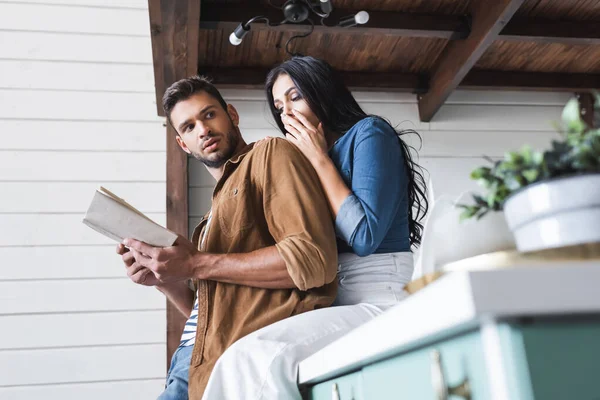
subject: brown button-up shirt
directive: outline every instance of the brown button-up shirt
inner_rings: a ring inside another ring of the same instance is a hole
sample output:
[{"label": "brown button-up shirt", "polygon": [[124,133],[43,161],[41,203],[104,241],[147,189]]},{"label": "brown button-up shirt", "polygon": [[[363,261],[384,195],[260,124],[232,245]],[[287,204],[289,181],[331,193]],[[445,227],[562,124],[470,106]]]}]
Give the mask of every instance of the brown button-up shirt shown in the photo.
[{"label": "brown button-up shirt", "polygon": [[274,139],[255,147],[251,144],[239,155],[226,163],[223,175],[215,187],[212,204],[212,218],[203,246],[198,242],[206,225],[205,217],[195,229],[192,240],[202,251],[214,253],[243,253],[274,245],[285,262],[288,271],[297,288],[291,289],[267,289],[203,280],[198,281],[198,323],[189,376],[189,395],[191,399],[200,399],[215,363],[221,354],[238,339],[265,326],[303,312],[331,305],[336,295],[337,250],[331,213],[318,177],[309,162],[293,145],[282,139]]}]

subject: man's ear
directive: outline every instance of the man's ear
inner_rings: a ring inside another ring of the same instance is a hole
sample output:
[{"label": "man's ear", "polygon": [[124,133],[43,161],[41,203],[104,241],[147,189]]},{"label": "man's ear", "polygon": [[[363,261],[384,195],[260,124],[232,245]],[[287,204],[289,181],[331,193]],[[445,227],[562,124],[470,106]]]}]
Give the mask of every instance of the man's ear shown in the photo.
[{"label": "man's ear", "polygon": [[227,106],[227,111],[231,119],[236,127],[239,126],[239,115],[237,111],[233,105],[229,104]]},{"label": "man's ear", "polygon": [[178,134],[176,134],[176,140],[181,149],[188,154],[191,154],[191,152],[187,146]]}]

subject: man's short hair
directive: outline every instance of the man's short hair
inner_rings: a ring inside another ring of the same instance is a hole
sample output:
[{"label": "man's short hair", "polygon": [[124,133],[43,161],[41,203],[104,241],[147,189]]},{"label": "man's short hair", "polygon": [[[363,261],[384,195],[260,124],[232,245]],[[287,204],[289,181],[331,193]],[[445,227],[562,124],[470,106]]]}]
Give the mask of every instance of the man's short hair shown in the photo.
[{"label": "man's short hair", "polygon": [[225,111],[227,111],[227,104],[218,90],[210,81],[207,77],[197,75],[182,79],[174,83],[166,90],[162,99],[162,105],[169,122],[173,126],[171,119],[171,113],[173,109],[178,102],[186,100],[196,93],[205,92],[217,99]]}]

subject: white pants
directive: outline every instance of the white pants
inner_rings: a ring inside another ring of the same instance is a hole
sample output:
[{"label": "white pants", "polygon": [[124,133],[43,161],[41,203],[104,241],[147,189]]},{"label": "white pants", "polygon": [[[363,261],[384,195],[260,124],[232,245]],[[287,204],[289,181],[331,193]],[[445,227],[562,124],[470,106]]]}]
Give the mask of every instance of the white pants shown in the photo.
[{"label": "white pants", "polygon": [[411,278],[413,270],[412,253],[400,253],[376,254],[361,258],[351,254],[341,254],[339,258],[338,278],[339,282],[338,293],[334,306],[301,314],[273,324],[250,334],[230,346],[216,363],[203,396],[204,400],[215,400],[302,399],[296,382],[299,362],[357,327],[379,315],[405,297],[404,286]]}]

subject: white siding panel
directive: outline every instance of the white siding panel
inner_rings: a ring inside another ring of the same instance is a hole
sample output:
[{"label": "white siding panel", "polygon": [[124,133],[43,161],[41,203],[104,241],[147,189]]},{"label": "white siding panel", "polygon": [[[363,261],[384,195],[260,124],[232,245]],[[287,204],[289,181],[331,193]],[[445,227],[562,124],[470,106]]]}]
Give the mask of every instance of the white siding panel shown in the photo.
[{"label": "white siding panel", "polygon": [[15,119],[83,120],[114,121],[164,121],[161,117],[156,116],[155,96],[151,93],[110,93],[106,92],[44,91],[1,89],[0,94],[0,118]]},{"label": "white siding panel", "polygon": [[[116,242],[90,228],[81,222],[85,213],[79,214],[0,214],[0,224],[3,228],[0,232],[0,246],[30,246],[107,245],[112,244],[116,246]],[[148,218],[165,227],[166,217],[164,213],[159,214],[147,213]]]},{"label": "white siding panel", "polygon": [[0,345],[0,399],[139,399],[156,398],[164,386],[166,326],[165,297],[155,289],[136,285],[127,278],[121,257],[115,253],[116,243],[84,225],[81,221],[96,188],[100,185],[108,187],[163,225],[165,221],[165,140],[164,119],[156,115],[152,59],[147,0],[0,0],[0,130],[3,134],[0,149]]},{"label": "white siding panel", "polygon": [[433,182],[433,187],[436,198],[443,194],[459,195],[463,192],[468,191],[479,192],[480,188],[475,181],[470,179],[470,174],[473,169],[483,165],[492,165],[482,158],[432,158],[422,157],[419,164],[426,169]]},{"label": "white siding panel", "polygon": [[165,361],[164,345],[141,345],[139,346],[97,347],[66,349],[40,350],[8,351],[0,352],[0,365],[11,366],[0,373],[0,385],[25,385],[55,383],[67,383],[148,378],[159,378],[164,375]]},{"label": "white siding panel", "polygon": [[130,8],[146,10],[148,6],[148,0],[7,0],[0,0],[0,2],[17,3],[51,4],[66,5],[81,7],[115,8],[114,12],[120,12],[122,8]]},{"label": "white siding panel", "polygon": [[126,277],[125,269],[120,256],[115,253],[117,244],[113,242],[104,246],[81,246],[35,247],[0,247],[0,257],[3,266],[0,270],[0,281],[7,280],[15,280],[93,278]]},{"label": "white siding panel", "polygon": [[107,181],[166,181],[166,154],[161,152],[141,153],[129,153],[121,152],[117,153],[97,152],[82,153],[76,152],[52,152],[0,151],[0,181],[94,181],[103,183]]},{"label": "white siding panel", "polygon": [[426,131],[420,132],[423,139],[423,148],[419,153],[422,157],[439,156],[469,157],[486,155],[492,157],[502,157],[507,150],[520,148],[526,144],[538,149],[544,149],[549,147],[552,140],[560,137],[558,133],[547,131],[535,131],[531,132],[515,131],[487,131],[475,132],[464,130],[460,131]]},{"label": "white siding panel", "polygon": [[400,103],[379,103],[363,102],[359,105],[369,114],[373,114],[381,116],[387,119],[396,129],[414,129],[418,131],[428,129],[429,124],[427,123],[420,122],[418,114],[418,107],[416,103],[412,104]]},{"label": "white siding panel", "polygon": [[83,121],[19,120],[0,120],[0,130],[3,134],[0,144],[0,149],[17,150],[69,150],[114,151],[156,151],[165,152],[165,129],[161,121],[147,122]]},{"label": "white siding panel", "polygon": [[254,128],[241,129],[242,136],[247,144],[251,143],[256,142],[268,136],[273,137],[283,137],[283,135],[279,129],[275,127],[269,128],[252,129]]},{"label": "white siding panel", "polygon": [[210,210],[212,198],[213,189],[211,186],[206,188],[190,188],[189,193],[189,215],[193,217],[202,217]]},{"label": "white siding panel", "polygon": [[97,400],[145,400],[157,398],[164,388],[165,379],[142,379],[144,380],[103,382],[97,383],[69,384],[55,385],[25,386],[0,388],[0,398],[4,399],[19,400],[44,399],[74,399]]},{"label": "white siding panel", "polygon": [[188,236],[191,240],[195,227],[199,224],[201,217],[189,217],[188,220]]},{"label": "white siding panel", "polygon": [[0,88],[44,89],[90,91],[144,92],[154,94],[154,81],[152,69],[145,65],[125,64],[79,63],[45,61],[0,60],[0,84]]},{"label": "white siding panel", "polygon": [[231,103],[236,109],[240,115],[240,128],[242,132],[246,129],[277,129],[272,116],[266,104],[266,101],[236,101]]},{"label": "white siding panel", "polygon": [[216,183],[215,179],[210,174],[202,163],[192,157],[188,157],[188,183],[189,187],[208,187],[213,188]]},{"label": "white siding panel", "polygon": [[445,104],[462,104],[481,105],[485,104],[492,105],[513,105],[536,106],[564,106],[572,95],[568,93],[552,92],[529,92],[507,91],[488,91],[460,90],[452,93]]},{"label": "white siding panel", "polygon": [[149,24],[148,11],[141,9],[122,9],[117,12],[113,9],[37,4],[22,4],[0,3],[0,28],[8,30],[37,31],[44,32],[62,32],[108,34],[149,36]]},{"label": "white siding panel", "polygon": [[152,63],[151,42],[150,37],[109,36],[85,34],[24,32],[16,31],[0,31],[0,42],[2,46],[1,59],[40,60],[47,60],[85,62],[101,62],[146,64],[151,68]]},{"label": "white siding panel", "polygon": [[552,121],[559,121],[562,110],[560,106],[532,106],[528,107],[513,105],[443,105],[430,124],[430,130],[445,130],[486,131],[549,131],[553,130]]},{"label": "white siding panel", "polygon": [[166,341],[166,318],[165,311],[153,311],[117,312],[40,315],[17,315],[0,317],[0,321],[7,329],[0,330],[0,350],[13,349],[64,347],[103,345],[114,345],[160,343]]},{"label": "white siding panel", "polygon": [[[165,298],[156,288],[140,286],[125,277],[120,279],[104,279],[76,280],[0,282],[0,314],[58,313],[74,312],[144,310],[161,310],[165,308]],[[80,267],[85,269],[85,264]]]},{"label": "white siding panel", "polygon": [[129,183],[109,182],[100,184],[96,183],[68,182],[49,182],[0,182],[0,192],[3,196],[0,200],[0,213],[85,213],[97,189],[102,185],[144,213],[164,213],[165,207],[166,187],[165,183]]}]

